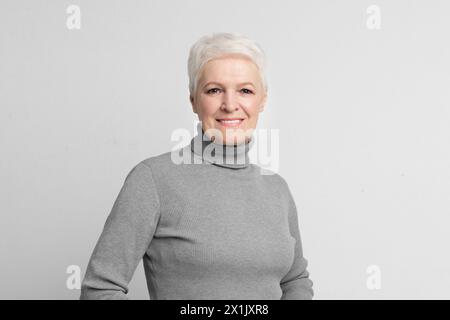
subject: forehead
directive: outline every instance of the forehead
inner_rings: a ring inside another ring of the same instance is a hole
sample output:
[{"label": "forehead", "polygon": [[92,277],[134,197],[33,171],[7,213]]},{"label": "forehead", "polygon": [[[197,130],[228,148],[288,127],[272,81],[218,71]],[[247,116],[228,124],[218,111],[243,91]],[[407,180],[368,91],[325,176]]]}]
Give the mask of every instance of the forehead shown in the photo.
[{"label": "forehead", "polygon": [[215,59],[208,61],[205,65],[201,76],[201,80],[205,81],[216,80],[216,81],[231,79],[247,80],[254,79],[258,76],[258,70],[256,65],[248,58],[240,56],[228,56],[224,57]]}]

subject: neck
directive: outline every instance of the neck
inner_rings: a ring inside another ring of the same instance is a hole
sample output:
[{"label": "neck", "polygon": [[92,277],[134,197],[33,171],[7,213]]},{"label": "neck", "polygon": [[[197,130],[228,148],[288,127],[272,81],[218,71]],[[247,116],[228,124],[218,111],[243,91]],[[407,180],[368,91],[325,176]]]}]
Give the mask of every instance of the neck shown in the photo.
[{"label": "neck", "polygon": [[200,121],[197,127],[198,134],[191,140],[191,150],[207,162],[222,167],[236,169],[245,168],[250,164],[248,153],[254,142],[253,136],[251,137],[249,142],[236,145],[229,145],[216,143],[209,138],[205,133],[201,125]]}]

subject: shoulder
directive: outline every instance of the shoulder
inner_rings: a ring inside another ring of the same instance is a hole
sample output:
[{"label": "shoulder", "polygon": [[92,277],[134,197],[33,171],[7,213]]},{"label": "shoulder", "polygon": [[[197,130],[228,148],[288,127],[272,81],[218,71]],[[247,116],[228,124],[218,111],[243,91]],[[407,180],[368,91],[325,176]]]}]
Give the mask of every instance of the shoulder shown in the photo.
[{"label": "shoulder", "polygon": [[136,171],[141,172],[145,171],[150,172],[152,176],[155,180],[166,179],[173,175],[177,176],[177,174],[182,168],[183,155],[187,147],[184,147],[147,157],[132,166],[131,172]]},{"label": "shoulder", "polygon": [[138,164],[138,165],[142,164],[147,166],[154,171],[164,171],[174,169],[177,165],[182,163],[183,155],[190,154],[190,150],[189,150],[187,145],[183,147],[179,148],[169,151],[161,153],[142,159]]},{"label": "shoulder", "polygon": [[139,164],[142,164],[147,166],[153,170],[160,170],[172,164],[171,157],[172,152],[168,151],[170,152],[165,152],[157,155],[151,156],[142,160]]},{"label": "shoulder", "polygon": [[270,169],[263,168],[255,164],[252,164],[258,169],[262,179],[266,181],[271,184],[275,185],[281,189],[283,189],[288,188],[288,184],[285,178],[278,173]]}]

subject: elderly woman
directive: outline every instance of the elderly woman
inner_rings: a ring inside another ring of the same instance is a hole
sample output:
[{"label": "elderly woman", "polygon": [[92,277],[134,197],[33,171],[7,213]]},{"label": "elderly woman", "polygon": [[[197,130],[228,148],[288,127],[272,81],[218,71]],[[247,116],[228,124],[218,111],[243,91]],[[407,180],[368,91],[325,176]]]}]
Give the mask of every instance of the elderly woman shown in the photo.
[{"label": "elderly woman", "polygon": [[252,131],[257,125],[258,115],[263,109],[267,94],[267,86],[264,74],[264,54],[259,45],[242,35],[233,33],[220,33],[202,37],[191,48],[188,62],[190,102],[199,119],[198,133],[187,146],[176,150],[174,154],[183,153],[188,162],[176,163],[173,150],[138,162],[128,174],[110,213],[90,259],[82,285],[80,299],[128,299],[128,285],[141,259],[144,267],[150,299],[312,299],[313,291],[306,260],[303,255],[295,202],[285,180],[278,174],[261,174],[260,167],[249,162],[248,152],[254,141]]}]

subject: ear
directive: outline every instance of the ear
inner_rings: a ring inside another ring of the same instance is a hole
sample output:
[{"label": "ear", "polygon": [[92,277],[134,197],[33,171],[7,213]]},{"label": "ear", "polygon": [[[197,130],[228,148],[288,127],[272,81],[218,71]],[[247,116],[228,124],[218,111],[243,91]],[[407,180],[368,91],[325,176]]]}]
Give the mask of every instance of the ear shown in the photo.
[{"label": "ear", "polygon": [[267,94],[266,92],[261,103],[261,105],[259,111],[260,112],[262,112],[264,109],[267,99]]},{"label": "ear", "polygon": [[195,104],[194,101],[194,97],[191,95],[190,94],[189,98],[192,108],[193,112],[196,113],[197,113],[197,109]]}]

